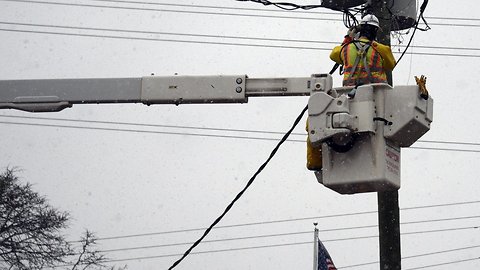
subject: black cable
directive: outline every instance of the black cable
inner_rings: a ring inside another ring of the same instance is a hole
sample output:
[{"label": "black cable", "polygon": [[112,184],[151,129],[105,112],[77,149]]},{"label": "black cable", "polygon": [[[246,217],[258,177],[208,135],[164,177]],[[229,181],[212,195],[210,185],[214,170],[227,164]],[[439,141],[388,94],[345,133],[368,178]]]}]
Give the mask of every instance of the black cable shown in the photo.
[{"label": "black cable", "polygon": [[245,187],[240,191],[232,201],[226,208],[222,214],[212,223],[198,240],[186,251],[182,257],[173,263],[169,270],[175,268],[182,260],[186,258],[191,251],[207,236],[214,226],[218,224],[221,220],[229,211],[232,208],[236,201],[238,201],[245,192],[254,181],[256,177],[260,174],[270,161],[273,158],[280,147],[287,139],[301,120],[308,108],[308,104],[301,112],[294,122],[290,130],[286,133],[273,150],[265,162],[261,165],[257,171],[251,178],[247,183]]},{"label": "black cable", "polygon": [[262,4],[266,6],[272,5],[281,9],[290,11],[300,9],[304,10],[308,10],[316,8],[324,8],[324,6],[320,5],[298,5],[293,3],[285,2],[273,2],[266,0],[237,0],[235,1],[246,2],[252,2]]}]

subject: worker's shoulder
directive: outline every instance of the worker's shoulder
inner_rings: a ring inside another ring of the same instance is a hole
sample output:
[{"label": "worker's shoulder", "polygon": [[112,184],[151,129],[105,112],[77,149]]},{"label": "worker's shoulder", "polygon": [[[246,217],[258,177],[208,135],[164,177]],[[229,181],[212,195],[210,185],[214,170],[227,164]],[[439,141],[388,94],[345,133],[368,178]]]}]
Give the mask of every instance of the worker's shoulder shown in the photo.
[{"label": "worker's shoulder", "polygon": [[377,48],[386,49],[390,49],[390,46],[380,43],[376,41],[374,41],[371,43],[372,47]]}]

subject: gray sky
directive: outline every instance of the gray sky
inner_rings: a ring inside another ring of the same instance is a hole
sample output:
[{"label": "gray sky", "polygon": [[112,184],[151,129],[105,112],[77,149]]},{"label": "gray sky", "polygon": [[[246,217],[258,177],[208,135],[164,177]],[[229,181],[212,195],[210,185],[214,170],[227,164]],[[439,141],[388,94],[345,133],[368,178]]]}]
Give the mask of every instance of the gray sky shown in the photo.
[{"label": "gray sky", "polygon": [[[164,134],[159,132],[189,133],[276,138],[280,135],[248,133],[236,131],[208,131],[197,128],[213,128],[286,132],[307,102],[307,97],[291,98],[251,98],[248,104],[216,105],[78,105],[58,113],[33,114],[10,110],[0,111],[0,167],[15,166],[21,168],[21,178],[34,184],[37,191],[47,196],[52,204],[73,214],[68,239],[76,240],[85,228],[95,231],[100,238],[208,227],[268,156],[277,141]],[[327,57],[332,44],[297,42],[256,41],[225,38],[229,36],[341,42],[346,31],[339,15],[313,13],[329,11],[321,9],[308,13],[284,13],[252,3],[221,0],[197,1],[178,0],[176,4],[255,8],[268,11],[249,11],[153,5],[108,3],[90,0],[72,1],[55,0],[50,2],[118,6],[158,10],[120,9],[0,1],[0,79],[113,78],[179,74],[183,75],[246,74],[250,77],[309,76],[313,73],[327,73],[333,64]],[[430,1],[425,14],[433,30],[416,34],[413,46],[428,46],[412,48],[393,73],[395,85],[413,84],[415,74],[428,76],[427,86],[436,101],[432,129],[420,140],[427,141],[478,143],[476,117],[480,113],[477,105],[480,95],[475,86],[480,83],[477,75],[479,18],[472,8],[474,1],[462,1],[462,5],[451,5],[452,1]],[[376,193],[342,196],[318,184],[313,174],[305,169],[305,143],[292,141],[286,144],[219,226],[370,211],[377,210]],[[478,200],[478,153],[417,149],[402,149],[402,187],[400,191],[400,207],[404,208]],[[207,240],[312,231],[312,233],[201,244],[195,251],[207,251],[312,241],[314,221],[318,221],[320,230],[377,224],[376,213],[335,218],[315,219],[213,230]],[[312,269],[313,243],[285,246],[190,255],[177,269]],[[374,228],[321,232],[321,237],[338,267],[378,261],[378,238],[356,239],[331,242],[325,240],[376,235],[378,229]],[[480,245],[479,229],[402,235],[402,255],[407,256]],[[185,232],[99,241],[101,250],[157,245],[194,242],[203,231]],[[478,203],[445,207],[405,210],[400,213],[402,222],[419,221],[480,215]],[[405,269],[478,257],[479,247],[453,252],[406,259],[401,263]],[[188,245],[108,252],[112,260],[183,253]],[[402,233],[477,226],[480,219],[470,219],[402,225]],[[143,40],[138,38],[166,39],[324,48],[320,50],[221,45]],[[165,269],[179,257],[161,258],[116,262],[129,265],[129,269]],[[20,118],[9,118],[4,116],[38,117],[179,126],[175,128]],[[186,11],[306,17],[330,20],[317,20],[183,13],[177,11]],[[125,32],[114,32],[13,25],[4,23],[21,23],[90,28],[120,29]],[[478,145],[419,143],[414,147],[480,150]],[[138,39],[121,39],[18,32],[19,30],[130,37]],[[131,33],[126,30],[226,36],[217,38]],[[431,268],[442,270],[455,266],[464,269],[479,269],[479,260]],[[4,122],[87,127],[91,129],[8,124]],[[130,129],[138,132],[97,130],[90,128]],[[379,266],[368,265],[350,269],[373,269]],[[472,55],[468,57],[456,56],[440,56],[431,54]],[[341,76],[335,75],[335,85],[341,85]],[[304,133],[304,121],[295,132]],[[446,51],[432,46],[455,47]],[[303,140],[306,136],[292,136],[296,140]],[[313,4],[317,1],[304,1],[296,3]]]}]

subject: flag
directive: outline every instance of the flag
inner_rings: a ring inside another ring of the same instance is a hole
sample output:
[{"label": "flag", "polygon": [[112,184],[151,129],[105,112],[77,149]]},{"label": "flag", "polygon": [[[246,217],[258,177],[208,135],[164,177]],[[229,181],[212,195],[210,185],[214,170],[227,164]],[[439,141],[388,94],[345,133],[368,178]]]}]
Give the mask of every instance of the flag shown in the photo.
[{"label": "flag", "polygon": [[318,239],[318,270],[337,270],[328,252],[322,242]]}]

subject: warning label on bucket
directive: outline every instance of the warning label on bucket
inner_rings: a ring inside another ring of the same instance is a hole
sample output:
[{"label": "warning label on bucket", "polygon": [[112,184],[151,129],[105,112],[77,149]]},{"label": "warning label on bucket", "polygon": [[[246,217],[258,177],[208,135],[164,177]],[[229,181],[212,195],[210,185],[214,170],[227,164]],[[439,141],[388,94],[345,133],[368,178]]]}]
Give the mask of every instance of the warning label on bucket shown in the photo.
[{"label": "warning label on bucket", "polygon": [[393,147],[387,144],[386,147],[385,154],[386,162],[386,166],[387,172],[394,175],[398,177],[400,177],[400,150]]}]

